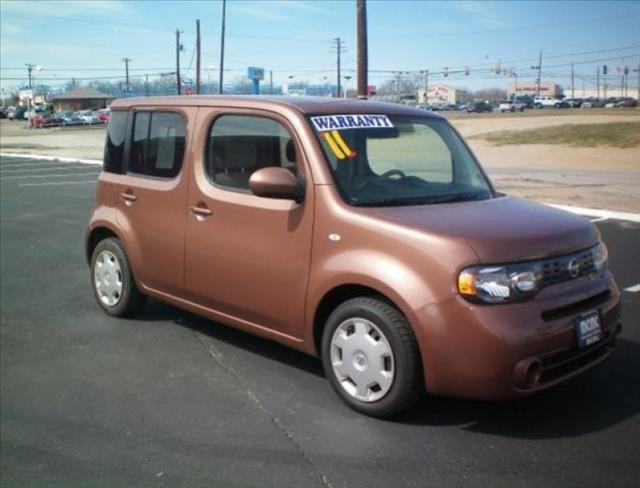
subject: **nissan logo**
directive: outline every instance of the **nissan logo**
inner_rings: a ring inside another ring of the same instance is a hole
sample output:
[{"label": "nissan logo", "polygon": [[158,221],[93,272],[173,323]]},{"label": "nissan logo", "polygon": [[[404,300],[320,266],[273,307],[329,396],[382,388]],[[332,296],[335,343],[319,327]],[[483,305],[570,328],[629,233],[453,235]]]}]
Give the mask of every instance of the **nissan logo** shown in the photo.
[{"label": "nissan logo", "polygon": [[574,258],[570,260],[567,266],[567,270],[571,278],[575,278],[579,275],[580,271],[580,266],[578,260]]}]

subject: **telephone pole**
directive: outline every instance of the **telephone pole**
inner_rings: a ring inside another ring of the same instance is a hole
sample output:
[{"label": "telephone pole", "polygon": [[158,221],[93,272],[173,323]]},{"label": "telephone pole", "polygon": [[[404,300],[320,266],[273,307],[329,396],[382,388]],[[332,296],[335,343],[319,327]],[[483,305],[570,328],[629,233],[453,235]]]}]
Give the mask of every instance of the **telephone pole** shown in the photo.
[{"label": "telephone pole", "polygon": [[35,65],[31,63],[27,63],[26,66],[27,66],[28,74],[28,86],[31,90],[32,86],[32,72],[35,67]]},{"label": "telephone pole", "polygon": [[269,71],[270,79],[270,95],[273,95],[273,71],[271,70]]},{"label": "telephone pole", "polygon": [[196,94],[200,94],[201,76],[201,48],[200,25],[200,21],[198,18],[196,21]]},{"label": "telephone pole", "polygon": [[125,63],[125,88],[127,92],[128,93],[130,89],[129,78],[129,64],[132,60],[126,57],[121,60]]},{"label": "telephone pole", "polygon": [[367,27],[366,0],[357,0],[356,4],[357,14],[357,94],[358,98],[363,99],[367,98],[368,92],[368,52]]},{"label": "telephone pole", "polygon": [[575,63],[571,62],[571,89],[572,107],[573,105],[573,100],[575,99],[574,74],[574,64]]},{"label": "telephone pole", "polygon": [[597,82],[597,97],[599,100],[600,96],[600,67],[598,64],[596,71],[597,78],[596,76]]},{"label": "telephone pole", "polygon": [[181,85],[180,64],[180,51],[184,48],[180,42],[180,36],[181,32],[178,28],[176,31],[176,74],[177,90],[177,94],[180,95],[181,93]]},{"label": "telephone pole", "polygon": [[541,76],[542,62],[542,51],[540,51],[539,56],[539,62],[537,67],[538,71],[537,85],[537,89],[536,91],[538,98],[540,95]]},{"label": "telephone pole", "polygon": [[339,36],[333,40],[334,42],[332,48],[334,48],[336,52],[337,56],[337,81],[336,98],[340,98],[341,90],[341,54],[346,52],[346,48],[343,44],[343,42]]},{"label": "telephone pole", "polygon": [[222,15],[221,38],[221,44],[220,63],[219,86],[219,94],[223,94],[223,86],[224,64],[224,47],[225,35],[226,13],[226,0],[223,0],[222,9]]}]

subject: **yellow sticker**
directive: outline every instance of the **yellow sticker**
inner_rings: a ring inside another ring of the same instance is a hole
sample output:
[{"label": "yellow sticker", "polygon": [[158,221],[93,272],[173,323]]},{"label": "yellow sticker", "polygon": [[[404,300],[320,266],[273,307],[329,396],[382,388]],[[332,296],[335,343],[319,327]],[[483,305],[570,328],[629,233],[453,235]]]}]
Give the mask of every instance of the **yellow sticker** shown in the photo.
[{"label": "yellow sticker", "polygon": [[343,151],[346,156],[350,158],[353,157],[353,153],[349,147],[339,133],[339,132],[334,130],[330,133],[334,136],[333,137],[342,151]]},{"label": "yellow sticker", "polygon": [[324,132],[322,135],[325,140],[335,155],[338,159],[345,159],[345,155],[328,132]]}]

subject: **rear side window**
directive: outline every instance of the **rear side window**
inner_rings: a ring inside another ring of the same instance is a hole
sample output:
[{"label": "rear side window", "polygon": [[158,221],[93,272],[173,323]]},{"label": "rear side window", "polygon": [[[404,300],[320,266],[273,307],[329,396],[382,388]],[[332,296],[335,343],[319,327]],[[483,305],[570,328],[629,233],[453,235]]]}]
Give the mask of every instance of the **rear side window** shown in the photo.
[{"label": "rear side window", "polygon": [[148,112],[137,112],[134,119],[132,139],[128,170],[129,172],[151,176],[169,178],[174,177],[180,172],[185,148],[185,121],[178,113]]},{"label": "rear side window", "polygon": [[249,191],[249,178],[254,171],[267,167],[284,167],[295,174],[297,169],[295,147],[290,134],[284,126],[275,120],[264,117],[241,115],[224,115],[215,120],[210,132],[207,148],[206,165],[206,171],[211,180],[220,186],[238,190]]},{"label": "rear side window", "polygon": [[104,161],[103,169],[107,172],[116,173],[123,173],[123,167],[124,145],[125,140],[127,120],[127,112],[122,112],[114,111],[109,122],[108,130],[106,139]]}]

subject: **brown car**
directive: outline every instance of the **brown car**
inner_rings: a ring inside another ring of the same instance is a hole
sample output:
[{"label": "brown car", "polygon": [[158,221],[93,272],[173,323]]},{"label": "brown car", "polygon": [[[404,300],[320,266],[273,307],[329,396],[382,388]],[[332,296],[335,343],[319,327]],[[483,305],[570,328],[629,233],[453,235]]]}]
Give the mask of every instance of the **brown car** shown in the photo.
[{"label": "brown car", "polygon": [[588,220],[545,206],[497,193],[468,147],[444,117],[406,106],[372,102],[306,98],[192,96],[118,100],[112,104],[102,172],[87,233],[86,254],[91,266],[91,283],[99,305],[110,315],[129,316],[139,312],[148,296],[322,358],[326,374],[338,395],[352,408],[372,416],[390,416],[413,405],[423,393],[500,400],[539,392],[585,371],[610,355],[620,328],[620,293],[607,266],[607,251],[595,226]]}]

